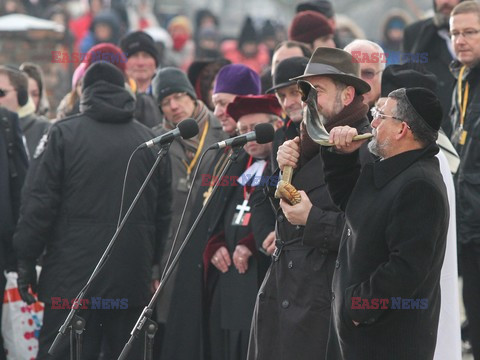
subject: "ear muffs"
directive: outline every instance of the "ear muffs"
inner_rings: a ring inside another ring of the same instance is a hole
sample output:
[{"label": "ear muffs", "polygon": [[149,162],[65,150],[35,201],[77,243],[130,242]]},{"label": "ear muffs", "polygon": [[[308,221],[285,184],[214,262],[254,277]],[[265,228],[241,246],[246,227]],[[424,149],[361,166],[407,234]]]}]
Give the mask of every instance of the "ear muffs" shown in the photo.
[{"label": "ear muffs", "polygon": [[16,88],[17,94],[17,101],[20,107],[21,107],[27,104],[29,98],[28,89],[28,76],[23,72],[19,70],[15,67],[10,65],[5,65],[4,68],[5,68],[9,71],[15,74],[14,76],[18,78],[19,77],[24,77],[27,79],[26,86],[24,87],[19,85],[17,89]]},{"label": "ear muffs", "polygon": [[29,96],[27,89],[23,88],[19,88],[17,91],[17,100],[20,107],[21,105],[21,107],[27,104]]}]

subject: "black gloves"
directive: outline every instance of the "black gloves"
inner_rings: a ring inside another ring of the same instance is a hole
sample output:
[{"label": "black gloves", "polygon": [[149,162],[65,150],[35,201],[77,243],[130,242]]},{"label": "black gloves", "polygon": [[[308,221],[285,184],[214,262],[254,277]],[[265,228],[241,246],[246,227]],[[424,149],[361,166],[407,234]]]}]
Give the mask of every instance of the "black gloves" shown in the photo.
[{"label": "black gloves", "polygon": [[22,259],[22,260],[19,259],[17,263],[17,271],[18,277],[17,282],[19,294],[23,301],[30,305],[37,301],[33,295],[29,293],[29,286],[35,294],[37,291],[37,275],[35,267],[35,261],[26,260]]}]

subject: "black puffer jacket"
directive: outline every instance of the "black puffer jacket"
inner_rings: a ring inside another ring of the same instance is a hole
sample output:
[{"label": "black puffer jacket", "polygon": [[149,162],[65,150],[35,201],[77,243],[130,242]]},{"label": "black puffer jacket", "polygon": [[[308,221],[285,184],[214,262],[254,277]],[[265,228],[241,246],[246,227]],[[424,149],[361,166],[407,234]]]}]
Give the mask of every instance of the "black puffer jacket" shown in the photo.
[{"label": "black puffer jacket", "polygon": [[[74,298],[86,282],[116,229],[120,206],[123,178],[129,156],[138,145],[155,136],[150,130],[133,119],[135,100],[125,89],[103,81],[98,81],[84,90],[80,107],[81,113],[58,122],[53,125],[31,189],[23,201],[20,222],[14,238],[14,245],[19,258],[35,260],[46,249],[39,286],[39,299],[49,304],[52,297]],[[145,190],[119,237],[111,255],[89,292],[88,296],[101,296],[105,298],[127,298],[129,307],[144,305],[150,297],[149,290],[153,262],[160,257],[155,252],[167,234],[170,220],[171,188],[170,162],[166,158],[161,163]],[[147,149],[136,153],[132,160],[127,180],[123,214],[129,206],[155,160],[155,154]]]}]

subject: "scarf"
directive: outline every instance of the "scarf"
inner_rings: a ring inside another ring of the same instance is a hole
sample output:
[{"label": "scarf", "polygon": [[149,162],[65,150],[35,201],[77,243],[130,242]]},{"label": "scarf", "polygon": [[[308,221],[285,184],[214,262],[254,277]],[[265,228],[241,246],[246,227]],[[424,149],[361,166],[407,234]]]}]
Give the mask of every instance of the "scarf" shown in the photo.
[{"label": "scarf", "polygon": [[363,95],[356,95],[352,102],[348,105],[343,108],[340,112],[329,119],[325,125],[326,130],[330,132],[334,127],[347,125],[356,128],[359,132],[365,125],[365,119],[369,109],[368,105],[363,103]]},{"label": "scarf", "polygon": [[[192,116],[198,124],[199,129],[199,133],[195,136],[189,139],[184,139],[180,137],[177,139],[183,147],[187,160],[192,160],[198,148],[200,140],[206,125],[209,120],[209,110],[202,101],[196,99],[196,105]],[[167,131],[173,130],[177,126],[165,118],[163,124],[163,128]]]}]

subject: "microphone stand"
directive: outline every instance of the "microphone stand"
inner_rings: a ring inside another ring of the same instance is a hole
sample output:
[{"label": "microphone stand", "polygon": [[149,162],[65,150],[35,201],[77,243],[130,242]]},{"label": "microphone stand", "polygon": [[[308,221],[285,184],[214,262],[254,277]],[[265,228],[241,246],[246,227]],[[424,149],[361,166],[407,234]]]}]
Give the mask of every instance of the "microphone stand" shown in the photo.
[{"label": "microphone stand", "polygon": [[[233,151],[229,158],[225,167],[219,177],[207,201],[196,218],[193,224],[166,271],[163,281],[160,284],[153,295],[148,305],[144,308],[133,329],[130,337],[117,360],[125,360],[132,347],[135,340],[146,324],[150,327],[152,323],[156,325],[156,324],[151,318],[153,313],[153,309],[157,299],[178,262],[182,253],[203,215],[207,209],[223,177],[232,165],[237,159],[243,146],[243,143],[242,146],[232,147]],[[152,359],[146,357],[144,359]]]},{"label": "microphone stand", "polygon": [[[64,323],[60,328],[58,333],[54,341],[47,352],[51,355],[54,355],[63,339],[66,336],[67,330],[70,330],[70,344],[72,347],[73,332],[75,332],[76,347],[75,356],[76,360],[80,360],[82,347],[82,336],[85,326],[85,320],[76,313],[90,286],[108,259],[116,241],[125,224],[157,167],[160,162],[167,153],[171,143],[167,143],[162,145],[156,160],[131,204],[104,252],[97,264],[89,279],[77,296],[73,303],[70,311]],[[74,360],[73,349],[71,346],[70,356],[70,360]]]}]

